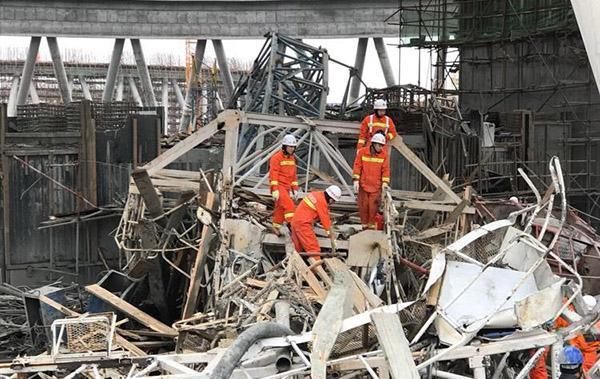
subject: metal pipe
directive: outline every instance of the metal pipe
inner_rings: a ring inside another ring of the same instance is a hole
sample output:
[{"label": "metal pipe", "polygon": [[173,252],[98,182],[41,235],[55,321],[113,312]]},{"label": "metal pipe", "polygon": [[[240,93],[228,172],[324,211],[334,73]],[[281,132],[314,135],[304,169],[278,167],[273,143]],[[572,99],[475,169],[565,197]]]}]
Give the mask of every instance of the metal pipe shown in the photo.
[{"label": "metal pipe", "polygon": [[156,106],[157,104],[154,92],[150,75],[145,59],[142,48],[141,43],[139,39],[130,39],[137,67],[147,104],[150,106]]},{"label": "metal pipe", "polygon": [[69,104],[72,100],[72,95],[69,86],[65,68],[62,60],[56,37],[46,37],[50,52],[53,64],[55,75],[57,79],[58,84],[62,99],[64,104]]},{"label": "metal pipe", "polygon": [[386,83],[387,87],[393,86],[396,84],[393,71],[391,65],[383,38],[379,37],[373,38],[375,46],[379,59],[384,76]]},{"label": "metal pipe", "polygon": [[18,76],[14,76],[12,82],[9,95],[7,109],[7,116],[10,117],[15,117],[17,113],[17,95],[19,87],[20,78]]},{"label": "metal pipe", "polygon": [[167,78],[163,78],[162,85],[162,95],[161,104],[164,110],[163,115],[163,135],[168,135],[169,109],[169,83]]},{"label": "metal pipe", "polygon": [[144,105],[140,95],[138,91],[133,77],[128,77],[129,84],[131,92],[132,95],[135,101],[138,105],[138,106],[143,107]]},{"label": "metal pipe", "polygon": [[447,379],[473,379],[473,378],[444,371],[433,368],[431,371],[431,374],[436,377]]},{"label": "metal pipe", "polygon": [[220,39],[213,39],[212,42],[215,52],[219,69],[222,77],[228,98],[232,97],[234,90],[234,84],[232,76],[229,67],[222,42]]},{"label": "metal pipe", "polygon": [[207,41],[204,39],[197,39],[194,58],[191,74],[186,84],[186,88],[185,103],[182,110],[182,114],[179,127],[179,132],[186,132],[190,121],[190,117],[194,102],[194,97],[192,91],[192,87],[194,84],[197,76],[201,69]]},{"label": "metal pipe", "polygon": [[225,379],[229,378],[242,357],[254,343],[260,339],[274,337],[281,337],[294,334],[289,328],[274,322],[262,322],[254,325],[241,333],[225,353],[217,364],[213,371],[210,375],[210,379]]},{"label": "metal pipe", "polygon": [[125,40],[122,38],[116,38],[115,41],[108,69],[104,88],[102,98],[102,102],[106,103],[112,101],[112,96],[114,89],[116,80],[124,45]]},{"label": "metal pipe", "polygon": [[41,37],[31,37],[30,43],[27,55],[23,69],[19,88],[17,96],[17,105],[21,105],[25,104],[29,91],[34,68],[36,59],[38,53],[41,40]]},{"label": "metal pipe", "polygon": [[365,59],[368,43],[368,38],[359,38],[356,53],[355,62],[354,66],[356,70],[351,80],[349,96],[348,101],[349,104],[355,102],[359,95],[360,89],[361,79],[363,74]]}]

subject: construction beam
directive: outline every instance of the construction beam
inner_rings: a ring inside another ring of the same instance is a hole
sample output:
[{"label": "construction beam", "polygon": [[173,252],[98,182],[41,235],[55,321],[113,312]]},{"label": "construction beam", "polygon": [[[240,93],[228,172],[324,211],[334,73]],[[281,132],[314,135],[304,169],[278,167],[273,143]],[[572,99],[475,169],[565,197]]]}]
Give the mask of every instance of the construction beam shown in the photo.
[{"label": "construction beam", "polygon": [[32,104],[38,104],[40,103],[40,99],[38,95],[37,90],[33,81],[30,82],[29,95],[30,95]]},{"label": "construction beam", "polygon": [[34,68],[41,41],[41,37],[31,37],[30,43],[22,73],[21,77],[20,84],[17,96],[17,105],[25,105],[29,91]]},{"label": "construction beam", "polygon": [[421,377],[418,372],[409,347],[409,343],[404,333],[403,327],[397,314],[373,313],[371,317],[376,329],[377,336],[389,366],[391,375],[393,379],[420,379]]},{"label": "construction beam", "polygon": [[122,312],[152,330],[165,335],[166,336],[177,336],[177,331],[152,317],[131,304],[123,300],[112,293],[96,284],[85,286],[86,291],[99,298],[117,310]]},{"label": "construction beam", "polygon": [[91,101],[92,101],[92,98],[89,86],[83,75],[79,76],[79,79],[84,97],[84,99]]},{"label": "construction beam", "polygon": [[142,107],[145,105],[144,104],[138,90],[133,77],[128,77],[128,80],[131,92],[135,102],[136,102],[138,106]]},{"label": "construction beam", "polygon": [[115,86],[115,84],[122,54],[125,40],[122,38],[116,38],[115,41],[108,69],[104,88],[102,98],[102,102],[106,103],[112,101],[112,96]]},{"label": "construction beam", "polygon": [[156,98],[154,92],[150,75],[145,59],[142,48],[140,40],[135,38],[130,40],[137,66],[139,76],[141,80],[142,87],[146,101],[149,106],[156,106],[157,104]]},{"label": "construction beam", "polygon": [[387,86],[390,87],[396,85],[393,70],[389,58],[385,44],[382,37],[378,37],[373,38],[374,43],[379,59],[384,76]]},{"label": "construction beam", "polygon": [[17,95],[19,88],[19,84],[20,80],[19,76],[15,75],[12,81],[8,99],[7,116],[10,117],[15,117],[17,113]]},{"label": "construction beam", "polygon": [[355,74],[352,78],[351,82],[349,95],[348,100],[348,104],[353,103],[359,97],[361,80],[363,73],[366,54],[368,43],[368,38],[359,38],[357,48],[354,66],[356,70]]},{"label": "construction beam", "polygon": [[441,190],[448,195],[449,198],[457,204],[461,202],[460,196],[453,192],[451,188],[429,168],[409,147],[405,144],[400,136],[390,140],[390,144],[422,174],[428,180],[437,188]]},{"label": "construction beam", "polygon": [[167,135],[168,133],[169,110],[169,81],[167,78],[163,78],[162,83],[162,89],[161,104],[163,108],[163,132],[162,130],[163,135]]},{"label": "construction beam", "polygon": [[[179,128],[180,133],[186,133],[190,122],[190,118],[194,104],[194,95],[192,91],[194,86],[196,86],[196,81],[201,70],[202,64],[207,42],[205,39],[198,39],[196,42],[195,52],[192,66],[192,70],[188,78],[187,78],[185,98]],[[174,85],[177,86],[176,80]]]},{"label": "construction beam", "polygon": [[176,79],[172,79],[171,83],[174,88],[174,89],[179,106],[183,109],[185,105],[185,100],[182,93],[181,88],[180,88]]},{"label": "construction beam", "polygon": [[234,84],[230,69],[227,60],[224,48],[221,39],[213,39],[212,42],[215,52],[219,69],[225,88],[228,99],[233,95],[234,89]]},{"label": "construction beam", "polygon": [[132,176],[140,194],[141,195],[148,210],[152,218],[160,217],[164,213],[161,200],[156,191],[146,170],[142,168],[138,168],[133,171]]},{"label": "construction beam", "polygon": [[62,99],[64,104],[69,104],[72,100],[72,95],[69,86],[65,68],[62,60],[59,48],[56,37],[46,37],[50,52],[53,64],[55,74],[58,84]]},{"label": "construction beam", "polygon": [[116,94],[115,100],[121,102],[119,101],[123,101],[124,85],[124,77],[122,76],[121,75],[118,79],[117,89]]}]

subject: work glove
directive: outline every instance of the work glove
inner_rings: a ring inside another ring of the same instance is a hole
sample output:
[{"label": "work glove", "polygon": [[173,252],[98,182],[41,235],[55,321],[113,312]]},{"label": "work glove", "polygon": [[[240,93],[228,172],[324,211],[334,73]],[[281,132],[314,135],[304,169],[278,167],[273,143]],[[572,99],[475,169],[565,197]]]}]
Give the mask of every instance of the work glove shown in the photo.
[{"label": "work glove", "polygon": [[274,191],[273,190],[271,194],[274,201],[278,201],[279,197],[279,191],[277,190]]},{"label": "work glove", "polygon": [[293,190],[290,190],[289,193],[290,198],[294,200],[295,201],[299,200],[298,199],[298,192]]},{"label": "work glove", "polygon": [[353,188],[355,193],[358,193],[359,191],[359,181],[354,181],[353,184]]},{"label": "work glove", "polygon": [[382,187],[383,190],[386,191],[389,189],[389,184],[387,182],[383,182]]}]

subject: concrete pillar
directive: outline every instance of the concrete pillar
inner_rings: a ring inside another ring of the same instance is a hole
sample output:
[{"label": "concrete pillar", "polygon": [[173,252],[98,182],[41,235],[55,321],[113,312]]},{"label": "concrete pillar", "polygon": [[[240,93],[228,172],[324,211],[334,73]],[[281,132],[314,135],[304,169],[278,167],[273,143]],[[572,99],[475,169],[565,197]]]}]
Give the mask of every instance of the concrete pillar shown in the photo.
[{"label": "concrete pillar", "polygon": [[359,97],[361,80],[364,68],[367,47],[368,45],[368,38],[359,38],[357,48],[354,67],[355,67],[357,71],[356,75],[352,78],[348,100],[348,104],[352,103]]},{"label": "concrete pillar", "polygon": [[84,99],[92,101],[92,97],[91,95],[89,86],[83,75],[80,75],[79,78],[80,83],[82,88],[83,96],[84,94]]},{"label": "concrete pillar", "polygon": [[153,88],[151,79],[148,68],[146,64],[142,49],[141,44],[139,39],[130,39],[136,62],[136,64],[141,81],[142,89],[143,89],[147,104],[150,106],[156,106],[157,104],[156,99]]},{"label": "concrete pillar", "polygon": [[20,78],[18,76],[14,76],[12,82],[8,99],[7,114],[8,117],[15,117],[17,113],[17,95],[19,87]]},{"label": "concrete pillar", "polygon": [[41,40],[41,37],[31,37],[30,43],[20,82],[20,84],[17,96],[17,105],[21,105],[25,104],[28,94],[29,90],[36,59],[38,53]]},{"label": "concrete pillar", "polygon": [[391,65],[387,52],[387,50],[382,37],[377,38],[373,38],[375,46],[380,62],[386,83],[388,87],[392,86],[396,84],[393,71]]},{"label": "concrete pillar", "polygon": [[234,90],[234,84],[233,80],[228,64],[226,56],[222,42],[220,39],[213,39],[212,41],[216,56],[219,69],[224,83],[228,98],[232,97]]},{"label": "concrete pillar", "polygon": [[163,115],[164,113],[163,134],[163,135],[167,135],[168,133],[169,117],[169,82],[167,78],[163,78],[162,83],[162,99],[161,104],[164,110]]},{"label": "concrete pillar", "polygon": [[135,82],[133,77],[128,77],[129,84],[131,92],[135,102],[136,102],[138,106],[143,107],[144,105],[141,97],[136,86]]},{"label": "concrete pillar", "polygon": [[120,76],[118,80],[116,97],[116,101],[123,101],[124,83],[124,77],[122,76]]},{"label": "concrete pillar", "polygon": [[115,41],[108,70],[102,97],[102,102],[106,103],[112,101],[112,96],[114,89],[116,80],[124,45],[124,39],[118,37]]},{"label": "concrete pillar", "polygon": [[194,83],[195,79],[201,70],[202,63],[207,41],[202,39],[198,39],[196,43],[196,47],[195,51],[193,69],[187,84],[186,85],[185,105],[182,110],[182,116],[180,122],[179,128],[179,132],[185,133],[190,122],[190,116],[194,101],[194,95],[192,92],[192,86]]},{"label": "concrete pillar", "polygon": [[185,105],[185,100],[183,96],[183,94],[180,87],[179,86],[176,79],[172,79],[172,85],[174,88],[175,93],[176,95],[177,101],[180,107],[183,108]]},{"label": "concrete pillar", "polygon": [[72,100],[72,95],[69,86],[65,68],[62,60],[56,37],[46,37],[50,52],[53,63],[54,70],[57,80],[62,99],[64,104],[69,104]]},{"label": "concrete pillar", "polygon": [[30,82],[29,95],[30,95],[32,104],[39,104],[40,102],[40,101],[35,85],[33,81]]}]

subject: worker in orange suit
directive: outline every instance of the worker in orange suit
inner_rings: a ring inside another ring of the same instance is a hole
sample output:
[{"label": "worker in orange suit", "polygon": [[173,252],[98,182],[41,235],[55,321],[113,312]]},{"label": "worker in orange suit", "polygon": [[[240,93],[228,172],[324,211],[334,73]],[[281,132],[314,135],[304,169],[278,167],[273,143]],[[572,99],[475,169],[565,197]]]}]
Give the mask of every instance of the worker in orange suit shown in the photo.
[{"label": "worker in orange suit", "polygon": [[374,113],[365,117],[361,124],[359,137],[357,145],[357,151],[369,144],[369,142],[376,133],[380,132],[390,141],[397,136],[396,128],[391,118],[385,114],[387,107],[386,101],[382,99],[377,99],[374,103]]},{"label": "worker in orange suit", "polygon": [[297,207],[291,223],[292,238],[296,251],[301,252],[313,253],[313,258],[320,259],[321,250],[315,233],[313,228],[316,221],[319,221],[329,236],[333,251],[336,248],[335,237],[329,212],[329,205],[341,199],[341,189],[337,186],[333,185],[328,187],[325,191],[314,191],[305,196]]},{"label": "worker in orange suit", "polygon": [[353,171],[353,178],[354,190],[358,195],[358,203],[360,219],[363,229],[376,229],[376,221],[381,197],[382,189],[389,186],[390,178],[390,168],[388,154],[384,148],[386,141],[386,137],[381,133],[376,133],[372,137],[368,146],[363,148],[358,151],[355,159]]},{"label": "worker in orange suit", "polygon": [[294,154],[297,146],[297,141],[294,135],[289,134],[284,136],[281,149],[271,157],[269,165],[269,175],[271,194],[275,204],[272,224],[275,232],[280,235],[280,228],[284,222],[290,223],[294,215],[295,202],[298,196],[298,189],[299,189],[297,176],[296,161]]}]

